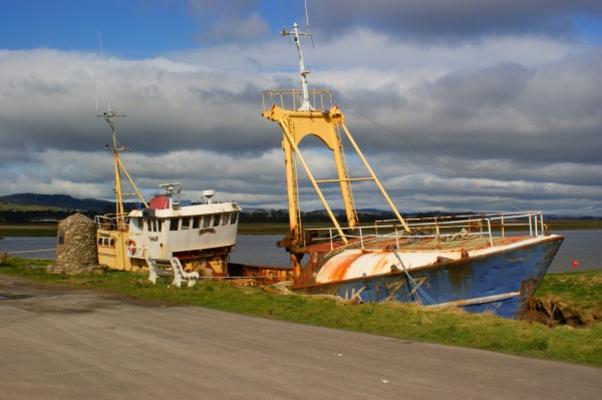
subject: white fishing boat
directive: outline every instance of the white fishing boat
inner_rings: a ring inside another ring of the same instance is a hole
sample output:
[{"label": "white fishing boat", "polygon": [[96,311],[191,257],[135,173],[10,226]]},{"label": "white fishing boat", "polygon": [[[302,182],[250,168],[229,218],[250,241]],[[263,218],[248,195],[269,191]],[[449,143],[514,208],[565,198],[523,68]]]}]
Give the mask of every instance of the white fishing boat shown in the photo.
[{"label": "white fishing boat", "polygon": [[[215,193],[212,189],[203,191],[203,199],[197,202],[181,199],[181,186],[178,182],[159,185],[164,189],[164,193],[155,195],[147,202],[133,179],[120,159],[120,153],[126,149],[118,141],[113,118],[123,115],[110,111],[99,115],[108,123],[112,131],[112,146],[106,146],[114,153],[115,199],[116,209],[115,213],[96,216],[98,260],[100,264],[113,269],[129,271],[151,270],[151,280],[155,280],[159,265],[171,266],[175,276],[197,278],[201,276],[228,276],[227,260],[229,253],[235,247],[240,208],[235,201],[221,202],[212,200]],[[123,200],[122,177],[127,178],[139,200],[139,206],[127,212]]]}]

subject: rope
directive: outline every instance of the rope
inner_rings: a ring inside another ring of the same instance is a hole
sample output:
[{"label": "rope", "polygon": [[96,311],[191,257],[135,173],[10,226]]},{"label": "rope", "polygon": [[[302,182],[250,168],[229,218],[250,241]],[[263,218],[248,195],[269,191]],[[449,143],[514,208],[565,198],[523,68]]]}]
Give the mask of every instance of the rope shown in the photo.
[{"label": "rope", "polygon": [[333,95],[333,98],[337,100],[337,101],[365,119],[384,130],[388,134],[395,138],[398,138],[403,135],[399,132],[394,131],[387,127],[381,123],[371,118],[365,114],[355,108],[350,104],[346,102],[339,97]]},{"label": "rope", "polygon": [[400,263],[407,278],[414,287],[416,291],[420,293],[423,298],[425,299],[427,304],[432,305],[436,303],[426,292],[422,289],[421,288],[411,276],[408,271],[406,267],[398,253],[394,250],[393,253],[396,257]]}]

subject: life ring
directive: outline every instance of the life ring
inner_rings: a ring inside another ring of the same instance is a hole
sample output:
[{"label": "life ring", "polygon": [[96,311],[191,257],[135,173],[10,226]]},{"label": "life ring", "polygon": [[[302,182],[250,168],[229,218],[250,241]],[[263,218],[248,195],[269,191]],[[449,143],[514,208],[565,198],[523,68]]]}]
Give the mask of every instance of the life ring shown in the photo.
[{"label": "life ring", "polygon": [[137,249],[136,243],[133,239],[129,239],[127,242],[127,250],[130,257],[132,257],[136,255]]}]

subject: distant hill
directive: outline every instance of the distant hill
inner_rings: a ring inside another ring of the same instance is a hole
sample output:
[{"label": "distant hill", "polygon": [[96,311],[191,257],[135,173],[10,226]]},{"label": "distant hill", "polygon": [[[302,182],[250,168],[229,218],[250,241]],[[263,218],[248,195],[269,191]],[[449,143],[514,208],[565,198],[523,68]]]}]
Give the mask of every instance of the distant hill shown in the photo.
[{"label": "distant hill", "polygon": [[[115,207],[114,202],[89,198],[79,199],[68,195],[52,194],[19,193],[0,197],[0,223],[11,223],[32,222],[55,219],[61,219],[75,211],[79,211],[92,217],[97,214],[113,213]],[[244,223],[267,222],[288,222],[288,209],[266,209],[242,206],[243,210],[239,220]],[[546,220],[552,220],[555,226],[560,227],[567,221],[584,221],[584,226],[599,227],[602,223],[602,218],[589,216],[577,217],[566,217],[555,215],[546,215]],[[358,216],[360,221],[371,221],[379,219],[394,219],[395,215],[390,211],[371,208],[357,209]],[[329,222],[329,217],[325,210],[302,211],[302,219],[307,222]],[[431,217],[445,214],[448,215],[473,214],[469,211],[457,212],[443,212],[439,211],[421,212],[401,212],[406,218],[417,217]],[[344,218],[345,211],[341,209],[333,209],[333,213],[339,218]],[[124,204],[126,211],[138,207],[137,203],[130,202]]]},{"label": "distant hill", "polygon": [[108,209],[112,209],[114,203],[105,200],[89,199],[79,199],[66,195],[62,195],[58,194],[54,195],[27,193],[19,193],[0,197],[0,203],[9,204],[12,206],[19,206],[23,209],[33,209],[35,205],[40,209],[83,210],[87,211],[102,212]]}]

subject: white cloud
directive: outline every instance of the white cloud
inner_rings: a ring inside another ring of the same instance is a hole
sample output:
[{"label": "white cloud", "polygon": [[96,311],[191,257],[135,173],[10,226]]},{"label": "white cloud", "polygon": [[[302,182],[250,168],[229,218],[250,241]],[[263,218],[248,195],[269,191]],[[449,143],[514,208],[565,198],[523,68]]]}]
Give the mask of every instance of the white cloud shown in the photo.
[{"label": "white cloud", "polygon": [[[351,130],[401,207],[406,210],[479,208],[479,200],[494,208],[516,204],[529,208],[548,207],[556,212],[601,213],[602,94],[601,51],[558,40],[523,36],[494,37],[462,44],[417,44],[365,29],[348,32],[313,49],[306,45],[306,57],[316,67],[309,79],[314,84],[331,86],[343,99],[388,128],[389,132],[357,115],[343,104]],[[127,112],[129,116],[117,122],[121,141],[135,149],[123,157],[142,187],[150,194],[161,181],[182,181],[192,196],[209,187],[251,206],[285,206],[284,174],[278,127],[260,118],[260,90],[283,84],[296,86],[296,56],[290,42],[270,40],[251,45],[226,44],[144,60],[103,59],[91,54],[50,50],[0,51],[0,194],[28,191],[111,198],[111,156],[99,150],[110,140],[108,126],[95,117],[94,94],[104,103],[109,96],[116,111]],[[332,177],[333,170],[326,153],[304,146],[318,177]],[[378,197],[359,184],[355,190],[359,207],[373,207]],[[308,188],[302,190],[306,207],[320,207]],[[354,174],[364,174],[357,158],[349,156]]]}]

